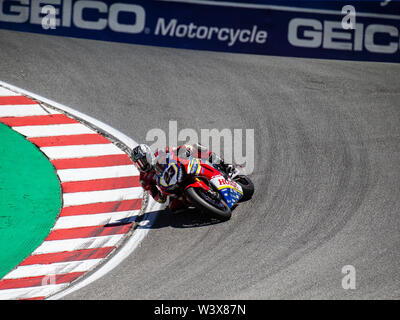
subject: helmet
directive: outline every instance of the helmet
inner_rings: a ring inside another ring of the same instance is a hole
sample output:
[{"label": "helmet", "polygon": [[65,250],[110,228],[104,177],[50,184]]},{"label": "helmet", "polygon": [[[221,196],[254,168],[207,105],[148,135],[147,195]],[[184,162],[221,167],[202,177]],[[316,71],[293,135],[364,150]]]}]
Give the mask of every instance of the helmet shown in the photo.
[{"label": "helmet", "polygon": [[149,146],[145,144],[141,144],[137,146],[132,150],[131,157],[137,168],[141,171],[146,172],[152,169],[154,161],[154,155]]}]

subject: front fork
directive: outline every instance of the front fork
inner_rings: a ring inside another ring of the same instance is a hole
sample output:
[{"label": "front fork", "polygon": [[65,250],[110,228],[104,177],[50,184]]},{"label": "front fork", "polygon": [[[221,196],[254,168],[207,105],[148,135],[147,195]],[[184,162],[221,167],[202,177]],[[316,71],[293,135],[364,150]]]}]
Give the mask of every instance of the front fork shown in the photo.
[{"label": "front fork", "polygon": [[206,193],[206,195],[215,201],[219,201],[221,200],[221,196],[220,193],[213,188],[206,184],[205,182],[198,178],[195,178],[195,179],[194,183],[188,185],[185,189],[185,190],[190,187],[199,188],[203,189]]}]

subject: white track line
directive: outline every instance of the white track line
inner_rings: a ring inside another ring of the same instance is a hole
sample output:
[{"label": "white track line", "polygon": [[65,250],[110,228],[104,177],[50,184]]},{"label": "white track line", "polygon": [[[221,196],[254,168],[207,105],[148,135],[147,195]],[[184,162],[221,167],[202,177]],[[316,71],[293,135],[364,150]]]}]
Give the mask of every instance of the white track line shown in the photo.
[{"label": "white track line", "polygon": [[94,168],[90,168],[66,169],[58,170],[57,172],[62,183],[63,182],[80,181],[100,179],[111,178],[125,177],[132,176],[136,176],[139,174],[137,168],[133,165],[123,165],[119,166],[104,167]]},{"label": "white track line", "polygon": [[0,300],[21,299],[26,299],[44,296],[44,297],[58,292],[64,289],[69,286],[69,283],[61,283],[63,284],[49,285],[26,288],[10,289],[4,290],[0,290]]},{"label": "white track line", "polygon": [[14,126],[13,129],[14,130],[29,138],[40,137],[56,136],[67,135],[90,134],[95,132],[89,128],[79,123],[77,124],[68,124],[48,125],[26,126]]},{"label": "white track line", "polygon": [[0,108],[0,117],[12,117],[33,116],[38,116],[52,114],[58,114],[60,113],[53,110],[53,111],[48,112],[39,105],[35,105],[29,104],[31,105],[1,105]]},{"label": "white track line", "polygon": [[2,87],[0,87],[0,96],[16,96],[20,95],[20,94],[9,90]]},{"label": "white track line", "polygon": [[58,159],[77,158],[98,156],[107,155],[111,155],[124,154],[124,152],[113,144],[110,143],[106,144],[83,145],[65,146],[41,147],[42,152],[46,154],[51,160]]},{"label": "white track line", "polygon": [[72,272],[85,272],[91,270],[95,265],[99,263],[103,259],[88,259],[90,260],[75,261],[56,263],[46,265],[38,264],[33,265],[19,266],[11,272],[6,275],[3,279],[15,279],[29,277],[41,276],[62,274],[66,274]]},{"label": "white track line", "polygon": [[126,211],[106,213],[93,214],[70,216],[60,217],[56,222],[52,230],[65,229],[79,227],[83,225],[90,226],[98,226],[110,224],[119,222],[124,219],[134,217],[139,213],[139,210],[132,210],[130,211]]},{"label": "white track line", "polygon": [[143,189],[140,187],[134,187],[132,188],[128,188],[108,190],[94,191],[87,192],[67,193],[63,194],[64,207],[97,203],[136,199],[140,198],[141,194],[143,193]]},{"label": "white track line", "polygon": [[55,253],[65,251],[73,251],[85,249],[100,248],[107,246],[115,246],[126,234],[118,234],[116,235],[104,236],[96,237],[82,238],[72,239],[58,240],[44,241],[31,255],[50,253]]}]

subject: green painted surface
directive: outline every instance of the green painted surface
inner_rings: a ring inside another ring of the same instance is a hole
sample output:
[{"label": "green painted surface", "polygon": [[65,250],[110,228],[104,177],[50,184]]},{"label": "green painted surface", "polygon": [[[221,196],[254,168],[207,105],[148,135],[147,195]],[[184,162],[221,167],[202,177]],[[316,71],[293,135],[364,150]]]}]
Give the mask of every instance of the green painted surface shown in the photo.
[{"label": "green painted surface", "polygon": [[38,148],[12,129],[0,123],[0,279],[16,266],[42,243],[53,225],[61,207],[61,194],[60,185],[53,166]]}]

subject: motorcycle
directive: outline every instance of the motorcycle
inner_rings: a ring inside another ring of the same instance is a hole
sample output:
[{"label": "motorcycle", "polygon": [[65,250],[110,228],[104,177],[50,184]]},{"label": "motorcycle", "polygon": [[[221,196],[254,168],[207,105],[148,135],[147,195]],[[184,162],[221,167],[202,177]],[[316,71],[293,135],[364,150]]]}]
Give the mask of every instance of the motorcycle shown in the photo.
[{"label": "motorcycle", "polygon": [[158,175],[158,185],[163,192],[172,196],[181,196],[181,199],[187,207],[193,207],[213,218],[223,221],[229,220],[232,214],[232,210],[236,207],[238,203],[249,200],[253,196],[254,190],[254,186],[251,180],[241,172],[238,166],[227,172],[220,166],[211,164],[208,161],[191,156],[187,158],[180,158],[171,154],[166,154],[163,159],[164,163]]}]

